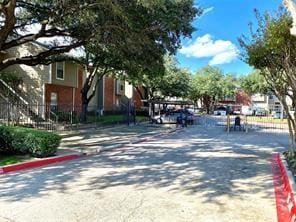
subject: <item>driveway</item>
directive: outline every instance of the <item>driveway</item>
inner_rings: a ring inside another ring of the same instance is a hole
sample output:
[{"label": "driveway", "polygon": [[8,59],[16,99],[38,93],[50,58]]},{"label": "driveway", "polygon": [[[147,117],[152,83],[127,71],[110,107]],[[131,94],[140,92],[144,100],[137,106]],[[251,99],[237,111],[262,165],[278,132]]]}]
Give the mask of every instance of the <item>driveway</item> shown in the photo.
[{"label": "driveway", "polygon": [[105,221],[166,221],[229,222],[233,221],[270,222],[277,221],[270,161],[271,153],[275,151],[282,151],[286,145],[287,137],[265,134],[248,134],[237,132],[228,135],[220,128],[209,128],[193,127],[179,133],[173,134],[164,138],[135,145],[129,145],[120,149],[102,153],[96,156],[88,157],[63,164],[55,165],[0,177],[0,221],[18,221],[22,222],[41,221]]}]

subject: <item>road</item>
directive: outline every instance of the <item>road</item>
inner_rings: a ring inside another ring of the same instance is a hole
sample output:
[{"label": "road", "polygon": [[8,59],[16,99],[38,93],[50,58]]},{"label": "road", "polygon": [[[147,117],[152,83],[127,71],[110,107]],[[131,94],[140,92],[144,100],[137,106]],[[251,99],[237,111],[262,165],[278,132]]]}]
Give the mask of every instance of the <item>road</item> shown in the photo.
[{"label": "road", "polygon": [[139,144],[129,145],[120,149],[65,163],[27,171],[0,177],[0,221],[33,222],[48,222],[100,221],[104,222],[119,221],[170,221],[187,222],[191,221],[214,222],[247,222],[273,222],[277,221],[270,161],[271,153],[275,151],[282,151],[287,146],[286,137],[266,134],[234,132],[228,135],[220,128],[213,128],[191,127],[181,132],[159,139]]}]

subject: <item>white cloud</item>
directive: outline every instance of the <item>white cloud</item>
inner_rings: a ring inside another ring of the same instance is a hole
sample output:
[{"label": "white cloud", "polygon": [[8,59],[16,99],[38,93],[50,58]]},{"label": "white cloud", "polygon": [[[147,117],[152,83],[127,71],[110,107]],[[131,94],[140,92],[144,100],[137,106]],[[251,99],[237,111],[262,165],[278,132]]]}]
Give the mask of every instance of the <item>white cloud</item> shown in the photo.
[{"label": "white cloud", "polygon": [[205,58],[210,58],[209,65],[216,65],[230,63],[238,58],[239,51],[235,44],[234,45],[231,41],[219,40],[214,40],[214,39],[210,34],[206,34],[205,36],[199,37],[189,45],[185,46],[181,49],[180,48],[180,53],[186,56],[186,57]]},{"label": "white cloud", "polygon": [[214,10],[214,7],[211,7],[207,8],[203,10],[203,14],[201,15],[204,15]]}]

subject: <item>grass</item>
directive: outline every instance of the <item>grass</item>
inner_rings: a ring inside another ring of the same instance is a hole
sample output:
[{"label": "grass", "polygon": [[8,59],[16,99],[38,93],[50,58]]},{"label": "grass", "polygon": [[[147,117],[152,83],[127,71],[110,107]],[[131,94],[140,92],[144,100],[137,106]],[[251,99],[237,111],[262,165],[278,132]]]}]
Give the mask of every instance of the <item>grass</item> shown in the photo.
[{"label": "grass", "polygon": [[13,164],[19,163],[24,161],[24,158],[20,156],[12,155],[0,155],[0,166],[3,166]]},{"label": "grass", "polygon": [[251,121],[266,123],[274,123],[285,124],[287,123],[287,119],[274,119],[273,117],[269,117],[263,116],[264,117],[254,116],[248,116],[247,119],[248,122],[253,122]]},{"label": "grass", "polygon": [[296,152],[291,150],[287,151],[286,151],[283,153],[288,164],[289,168],[295,176],[296,170]]},{"label": "grass", "polygon": [[[109,124],[121,122],[126,121],[126,117],[122,115],[104,115],[106,116],[94,117],[87,117],[87,123],[94,123]],[[138,121],[142,121],[148,119],[147,117],[143,116],[136,116],[136,120]],[[132,118],[131,119],[132,121]]]}]

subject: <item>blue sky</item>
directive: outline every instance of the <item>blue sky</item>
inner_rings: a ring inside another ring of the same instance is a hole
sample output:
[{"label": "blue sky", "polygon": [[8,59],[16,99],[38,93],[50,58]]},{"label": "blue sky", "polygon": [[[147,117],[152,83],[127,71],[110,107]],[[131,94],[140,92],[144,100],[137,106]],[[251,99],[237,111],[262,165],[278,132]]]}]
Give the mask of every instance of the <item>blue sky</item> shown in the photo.
[{"label": "blue sky", "polygon": [[193,72],[207,65],[219,66],[225,73],[233,73],[239,75],[244,75],[251,72],[253,69],[239,59],[240,48],[238,43],[237,38],[243,34],[249,34],[249,28],[248,24],[251,22],[256,24],[256,21],[254,13],[255,8],[262,12],[269,11],[274,13],[283,2],[280,0],[199,0],[195,2],[200,6],[205,9],[205,13],[194,21],[194,25],[198,30],[193,33],[192,39],[184,39],[182,49],[178,51],[177,56],[180,66],[188,68]]}]

